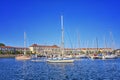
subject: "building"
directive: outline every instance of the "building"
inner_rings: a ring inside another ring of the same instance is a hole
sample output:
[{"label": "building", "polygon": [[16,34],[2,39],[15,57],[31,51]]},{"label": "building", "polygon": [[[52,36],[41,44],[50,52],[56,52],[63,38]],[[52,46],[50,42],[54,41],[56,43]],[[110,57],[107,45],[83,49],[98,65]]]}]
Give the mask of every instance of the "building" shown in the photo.
[{"label": "building", "polygon": [[[57,56],[60,55],[61,55],[61,48],[59,46],[55,45],[49,46],[51,45],[42,45],[35,44],[31,45],[29,48],[19,47],[5,46],[1,46],[0,48],[0,52],[7,53],[23,53],[25,50],[30,53],[33,53],[46,56],[49,56],[53,54]],[[112,52],[112,49],[110,48],[78,48],[74,49],[70,48],[64,48],[64,54],[67,55],[71,54],[86,53],[96,53],[98,51],[102,53],[108,52]],[[117,52],[119,51],[120,52],[118,49]]]},{"label": "building", "polygon": [[0,46],[0,51],[3,53],[8,53],[9,52],[14,53],[15,52],[15,48],[10,46]]},{"label": "building", "polygon": [[[48,56],[52,54],[53,56],[53,54],[57,56],[60,55],[61,55],[61,48],[56,45],[49,46],[47,45],[42,45],[34,44],[29,47],[29,48],[32,53],[38,54],[46,56]],[[110,48],[79,48],[75,49],[69,48],[64,48],[64,54],[67,55],[73,54],[84,53],[94,53],[98,52],[98,51],[102,53],[106,52],[110,52],[113,50]]]},{"label": "building", "polygon": [[99,51],[102,52],[111,52],[113,50],[110,48],[79,48],[76,50],[81,51],[83,51],[85,53],[89,52],[94,53]]},{"label": "building", "polygon": [[26,48],[26,51],[30,51],[29,48],[18,47],[6,46],[0,46],[0,51],[3,53],[15,53],[20,52],[18,53],[23,53]]},{"label": "building", "polygon": [[115,55],[116,53],[119,57],[120,55],[120,49],[116,49],[115,51]]},{"label": "building", "polygon": [[59,47],[56,45],[49,46],[47,45],[42,45],[34,44],[29,47],[29,48],[32,53],[34,53],[42,55],[46,55],[55,54],[59,54],[60,52],[60,47]]}]

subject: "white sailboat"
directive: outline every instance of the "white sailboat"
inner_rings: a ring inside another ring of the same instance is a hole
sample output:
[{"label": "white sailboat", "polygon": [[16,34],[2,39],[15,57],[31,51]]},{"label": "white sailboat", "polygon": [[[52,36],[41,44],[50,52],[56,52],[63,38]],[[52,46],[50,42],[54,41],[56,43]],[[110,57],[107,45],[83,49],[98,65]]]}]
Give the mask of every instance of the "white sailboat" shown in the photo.
[{"label": "white sailboat", "polygon": [[[115,54],[107,54],[102,57],[103,61],[105,59],[113,59],[117,58],[117,55]],[[114,50],[115,44],[113,38],[112,32],[110,32],[111,42],[112,43],[111,46],[113,52]],[[105,41],[106,43],[106,40]],[[107,46],[106,47],[107,49]]]},{"label": "white sailboat", "polygon": [[117,56],[113,54],[109,55],[103,56],[103,59],[113,59],[117,58]]},{"label": "white sailboat", "polygon": [[70,63],[75,61],[73,59],[65,58],[64,57],[64,34],[63,21],[63,16],[61,16],[61,25],[62,31],[62,35],[61,48],[61,54],[62,56],[58,58],[52,59],[48,59],[47,62],[54,63]]},{"label": "white sailboat", "polygon": [[24,31],[24,54],[22,55],[16,56],[15,59],[18,60],[27,60],[31,59],[31,57],[26,55],[26,33]]}]

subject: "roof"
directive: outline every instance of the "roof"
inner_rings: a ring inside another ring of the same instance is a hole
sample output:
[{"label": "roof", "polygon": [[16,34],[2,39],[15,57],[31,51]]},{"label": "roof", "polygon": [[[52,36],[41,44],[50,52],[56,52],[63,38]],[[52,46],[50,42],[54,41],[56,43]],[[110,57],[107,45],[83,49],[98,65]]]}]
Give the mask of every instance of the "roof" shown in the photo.
[{"label": "roof", "polygon": [[0,48],[13,48],[15,47],[9,46],[0,46]]},{"label": "roof", "polygon": [[53,46],[45,45],[32,44],[30,47],[38,47],[51,48],[60,48],[56,45],[51,45]]},{"label": "roof", "polygon": [[38,47],[40,45],[34,44],[33,44],[29,47]]},{"label": "roof", "polygon": [[0,46],[0,48],[10,48],[21,49],[28,49],[30,48],[19,47],[7,46]]}]

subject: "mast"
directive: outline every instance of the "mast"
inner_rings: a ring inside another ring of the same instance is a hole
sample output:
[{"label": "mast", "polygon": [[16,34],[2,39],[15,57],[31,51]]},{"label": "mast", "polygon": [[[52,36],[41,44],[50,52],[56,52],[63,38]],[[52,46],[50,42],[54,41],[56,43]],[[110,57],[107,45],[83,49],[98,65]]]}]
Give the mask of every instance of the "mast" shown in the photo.
[{"label": "mast", "polygon": [[81,47],[80,49],[80,36],[78,31],[78,51],[80,56]]},{"label": "mast", "polygon": [[104,51],[107,51],[107,46],[106,37],[104,35],[104,47],[105,47]]},{"label": "mast", "polygon": [[115,44],[114,43],[113,36],[112,32],[110,32],[111,42],[111,46],[112,50],[114,50]]},{"label": "mast", "polygon": [[95,40],[93,38],[93,53],[95,53]]},{"label": "mast", "polygon": [[61,27],[62,35],[61,40],[61,44],[62,56],[63,58],[64,50],[64,32],[63,19],[63,15],[61,15]]},{"label": "mast", "polygon": [[26,55],[26,33],[24,31],[24,55]]},{"label": "mast", "polygon": [[87,47],[86,48],[87,54],[89,54],[89,41],[87,39],[86,44]]},{"label": "mast", "polygon": [[96,36],[96,41],[97,53],[98,51],[98,38]]}]

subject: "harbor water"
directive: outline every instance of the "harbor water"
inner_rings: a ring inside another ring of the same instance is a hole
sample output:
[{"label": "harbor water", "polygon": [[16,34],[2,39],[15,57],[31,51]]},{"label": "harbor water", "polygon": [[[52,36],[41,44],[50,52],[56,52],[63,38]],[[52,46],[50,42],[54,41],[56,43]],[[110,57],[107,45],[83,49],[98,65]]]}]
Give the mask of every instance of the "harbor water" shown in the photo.
[{"label": "harbor water", "polygon": [[44,61],[37,62],[33,62],[29,60],[27,61],[18,61],[13,58],[0,58],[0,80],[120,80],[120,60],[119,58],[117,59],[102,60],[98,59],[94,60],[89,59],[85,59],[75,60],[74,63],[48,63]]}]

